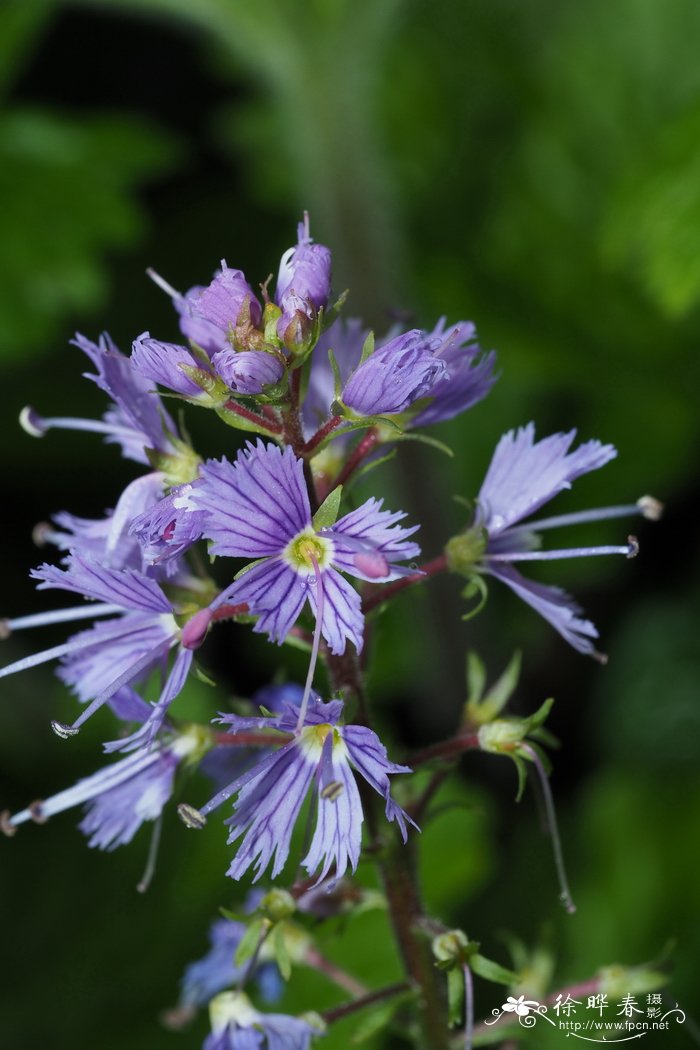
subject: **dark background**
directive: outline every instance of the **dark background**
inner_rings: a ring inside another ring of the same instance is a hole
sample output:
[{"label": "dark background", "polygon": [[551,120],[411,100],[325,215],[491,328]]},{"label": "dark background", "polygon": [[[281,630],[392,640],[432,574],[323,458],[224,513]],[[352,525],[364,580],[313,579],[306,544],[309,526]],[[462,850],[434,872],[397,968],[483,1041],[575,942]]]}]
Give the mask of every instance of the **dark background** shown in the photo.
[{"label": "dark background", "polygon": [[[629,501],[649,491],[668,505],[660,524],[633,523],[642,544],[638,561],[562,563],[538,576],[571,588],[599,628],[610,663],[605,669],[578,655],[511,595],[493,589],[482,616],[464,625],[456,580],[440,580],[403,600],[379,624],[371,684],[395,756],[449,733],[465,696],[464,653],[476,646],[494,679],[518,646],[525,656],[515,710],[529,714],[549,695],[557,698],[549,725],[561,740],[552,778],[578,914],[568,919],[559,908],[549,845],[539,832],[533,794],[515,806],[515,772],[502,758],[463,761],[463,779],[446,793],[454,801],[423,835],[426,898],[435,912],[482,942],[484,953],[509,963],[504,930],[519,937],[553,988],[592,976],[601,966],[668,960],[670,998],[692,1006],[698,957],[696,855],[700,813],[697,612],[697,346],[700,329],[700,10],[692,0],[571,3],[470,0],[466,4],[271,0],[153,0],[135,3],[6,3],[0,7],[0,201],[0,358],[3,410],[3,608],[14,616],[40,608],[26,572],[43,558],[30,541],[32,526],[59,510],[99,517],[134,472],[97,438],[59,431],[34,442],[14,422],[26,402],[46,415],[100,415],[103,405],[69,339],[77,328],[93,338],[106,327],[124,350],[141,331],[176,339],[172,306],[143,273],[152,265],[178,289],[207,282],[222,257],[257,283],[274,271],[305,207],[317,238],[334,249],[335,289],[351,288],[348,311],[368,317],[381,333],[396,317],[431,328],[438,316],[474,319],[484,347],[497,347],[502,378],[487,401],[437,434],[457,452],[453,461],[426,447],[404,446],[398,471],[384,467],[366,485],[422,522],[422,547],[429,557],[463,521],[452,495],[474,496],[500,433],[534,418],[540,434],[570,428],[617,445],[620,458],[558,501],[559,510]],[[237,892],[223,877],[228,850],[216,828],[193,840],[167,819],[156,881],[144,898],[134,891],[145,861],[147,833],[113,856],[87,851],[70,812],[3,845],[2,886],[6,978],[2,1026],[7,1046],[147,1047],[199,1045],[206,1020],[181,1035],[162,1030],[158,1011],[175,1001],[182,966],[204,950],[206,924]],[[46,667],[4,681],[0,715],[3,803],[15,810],[96,769],[102,726],[63,744],[48,729],[51,718],[72,718],[72,702]],[[300,675],[300,663],[234,627],[213,639],[205,655],[230,693],[248,694],[283,664]],[[327,951],[371,983],[396,976],[390,948],[376,951],[384,916],[372,912]],[[300,973],[300,989],[284,1009],[322,1008],[338,998],[321,980]],[[187,422],[203,452],[230,451],[236,440],[193,412]],[[65,637],[45,629],[4,642],[7,662]],[[582,542],[621,542],[629,526],[616,522],[580,533]],[[481,1015],[500,1002],[500,990],[481,983]],[[690,1045],[689,1025],[653,1045]],[[192,709],[212,703],[193,688]],[[348,1027],[326,1043],[346,1046]]]}]

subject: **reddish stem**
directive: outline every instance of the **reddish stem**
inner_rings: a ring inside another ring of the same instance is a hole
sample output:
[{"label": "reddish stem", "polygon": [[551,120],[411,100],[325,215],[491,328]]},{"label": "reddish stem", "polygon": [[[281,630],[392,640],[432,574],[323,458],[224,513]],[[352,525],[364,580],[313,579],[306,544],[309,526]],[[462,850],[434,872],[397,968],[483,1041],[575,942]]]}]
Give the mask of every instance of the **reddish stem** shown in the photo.
[{"label": "reddish stem", "polygon": [[248,613],[249,608],[246,602],[232,605],[230,604],[224,604],[218,607],[214,612],[212,616],[212,622],[217,622],[226,619],[235,617],[235,616]]},{"label": "reddish stem", "polygon": [[215,732],[214,737],[216,745],[266,747],[287,743],[293,735],[280,732],[273,735],[269,732],[241,732],[237,733]]},{"label": "reddish stem", "polygon": [[425,563],[415,575],[405,576],[387,585],[377,588],[363,600],[363,610],[365,614],[377,606],[409,586],[422,582],[427,578],[447,570],[447,564],[446,555],[443,553],[429,562]]},{"label": "reddish stem", "polygon": [[301,448],[302,457],[310,455],[317,446],[334,430],[344,422],[343,416],[334,415],[325,422]]},{"label": "reddish stem", "polygon": [[366,457],[374,448],[378,442],[378,434],[375,428],[371,428],[359,443],[339,473],[330,487],[329,491],[341,484],[345,484]]},{"label": "reddish stem", "polygon": [[478,734],[470,733],[456,736],[448,740],[439,742],[411,756],[410,763],[412,767],[425,763],[437,758],[452,758],[466,751],[480,748]]},{"label": "reddish stem", "polygon": [[400,982],[393,985],[385,987],[362,997],[325,1011],[322,1016],[327,1023],[337,1021],[350,1014],[366,1007],[401,994],[409,990],[411,986],[408,982]]},{"label": "reddish stem", "polygon": [[283,428],[279,423],[266,419],[257,413],[246,408],[232,399],[225,403],[224,407],[235,414],[265,429],[271,434],[278,435],[282,433]]}]

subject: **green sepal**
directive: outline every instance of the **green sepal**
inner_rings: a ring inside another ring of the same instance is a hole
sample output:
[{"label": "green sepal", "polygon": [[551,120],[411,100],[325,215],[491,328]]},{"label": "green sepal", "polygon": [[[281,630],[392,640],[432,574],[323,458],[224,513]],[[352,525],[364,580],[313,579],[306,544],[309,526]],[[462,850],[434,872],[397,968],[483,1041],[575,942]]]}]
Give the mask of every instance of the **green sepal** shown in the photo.
[{"label": "green sepal", "polygon": [[[385,426],[400,435],[404,433],[400,426],[389,417],[381,416],[376,416],[358,417],[354,415],[347,416],[348,410],[337,397],[332,406],[332,410],[335,414],[343,416],[346,424],[342,431],[334,431],[333,436],[339,432],[346,433],[354,430],[367,429],[374,426],[381,427]],[[397,439],[392,435],[391,440]]]},{"label": "green sepal", "polygon": [[518,779],[518,789],[516,795],[516,802],[520,802],[524,792],[527,781],[527,768],[523,759],[518,755],[514,753],[510,756],[515,763]]},{"label": "green sepal", "polygon": [[519,979],[518,974],[483,956],[477,953],[472,956],[469,961],[469,965],[472,971],[477,975],[488,981],[510,986],[516,984]]},{"label": "green sepal", "polygon": [[179,363],[178,368],[196,385],[201,389],[207,400],[199,396],[194,402],[205,407],[216,407],[226,402],[230,396],[230,390],[223,381],[209,372],[197,366]]},{"label": "green sepal", "polygon": [[338,317],[348,297],[349,292],[346,288],[338,297],[332,306],[323,311],[322,318],[322,331],[327,330],[335,321]]},{"label": "green sepal", "polygon": [[255,421],[242,416],[235,412],[226,408],[224,404],[215,409],[217,416],[225,423],[235,429],[242,430],[248,432],[257,433],[268,438],[276,439],[276,435],[271,432],[261,417],[259,426]]},{"label": "green sepal", "polygon": [[467,668],[466,673],[468,692],[468,707],[471,705],[477,706],[482,697],[486,682],[486,669],[484,664],[479,655],[474,651],[469,651],[467,655]]},{"label": "green sepal", "polygon": [[273,954],[281,975],[284,981],[289,981],[292,971],[292,965],[285,941],[284,929],[282,923],[275,926],[271,939]]},{"label": "green sepal", "polygon": [[463,1018],[465,993],[463,968],[459,966],[453,966],[447,973],[448,1015],[448,1026],[454,1027],[460,1024]]},{"label": "green sepal", "polygon": [[409,431],[404,431],[396,440],[407,441],[414,441],[425,444],[442,452],[450,458],[454,458],[454,451],[445,443],[429,435],[417,432]]},{"label": "green sepal", "polygon": [[194,674],[196,679],[204,684],[215,688],[217,684],[215,680],[208,676],[196,662],[194,668]]},{"label": "green sepal", "polygon": [[369,358],[374,353],[375,347],[375,339],[374,332],[370,330],[363,344],[362,351],[358,367],[361,367]]},{"label": "green sepal", "polygon": [[238,580],[242,576],[256,566],[268,560],[268,557],[262,557],[255,560],[247,564],[236,573],[234,577],[234,581]]},{"label": "green sepal", "polygon": [[397,450],[393,448],[383,456],[371,460],[363,464],[359,469],[354,472],[348,482],[346,482],[346,491],[362,477],[377,467],[395,458],[397,454]]},{"label": "green sepal", "polygon": [[313,516],[312,522],[314,530],[318,532],[322,529],[331,527],[337,521],[343,490],[342,485],[338,485],[331,491]]},{"label": "green sepal", "polygon": [[461,616],[462,621],[469,621],[479,613],[484,607],[488,598],[488,587],[482,576],[475,574],[471,578],[461,593],[463,598],[469,601],[478,594],[479,600],[473,609]]},{"label": "green sepal", "polygon": [[329,348],[328,353],[329,362],[331,366],[334,379],[334,400],[339,401],[342,393],[343,383],[339,365],[332,348]]},{"label": "green sepal", "polygon": [[[470,685],[467,712],[468,719],[477,725],[481,725],[495,719],[510,699],[517,686],[521,665],[521,652],[516,651],[504,671],[482,699],[483,687],[483,678],[481,682],[481,690],[477,697]],[[539,713],[531,717],[535,719]],[[485,670],[481,664],[482,673]],[[468,668],[468,682],[470,672]]]},{"label": "green sepal", "polygon": [[393,998],[389,1001],[380,1003],[364,1010],[362,1019],[356,1023],[353,1034],[350,1040],[351,1045],[360,1045],[379,1033],[391,1024],[397,1011],[407,1000],[415,998],[415,993],[407,989],[407,991]]},{"label": "green sepal", "polygon": [[251,959],[257,950],[263,933],[270,925],[269,920],[263,917],[256,917],[248,925],[235,952],[234,961],[237,966],[241,966]]}]

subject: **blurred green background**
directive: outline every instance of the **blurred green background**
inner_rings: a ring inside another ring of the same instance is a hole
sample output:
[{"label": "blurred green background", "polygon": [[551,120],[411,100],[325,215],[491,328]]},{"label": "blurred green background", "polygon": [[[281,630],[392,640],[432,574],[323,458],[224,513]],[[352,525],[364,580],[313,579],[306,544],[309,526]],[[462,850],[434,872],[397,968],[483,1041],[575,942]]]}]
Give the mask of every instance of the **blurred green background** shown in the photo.
[{"label": "blurred green background", "polygon": [[[14,422],[27,401],[47,415],[98,415],[103,399],[80,375],[85,363],[67,341],[77,328],[93,338],[106,327],[124,350],[141,331],[175,340],[174,311],[143,271],[152,265],[178,289],[207,282],[222,257],[256,283],[274,272],[304,207],[311,212],[313,234],[334,249],[336,291],[350,287],[349,309],[384,330],[395,319],[431,327],[439,315],[476,321],[483,346],[498,348],[502,379],[486,402],[439,433],[458,453],[452,462],[430,448],[403,447],[399,472],[385,466],[366,483],[423,522],[422,546],[429,557],[463,520],[453,495],[474,496],[499,434],[534,418],[540,434],[573,427],[618,446],[619,458],[558,502],[561,510],[632,500],[649,491],[668,505],[660,525],[638,525],[642,553],[636,563],[563,564],[538,576],[573,589],[601,632],[608,668],[580,657],[511,595],[494,590],[480,618],[463,624],[456,580],[441,580],[398,603],[378,624],[371,684],[395,756],[449,733],[465,696],[464,653],[476,645],[495,678],[518,645],[525,657],[516,709],[529,714],[549,695],[557,698],[550,725],[562,741],[552,778],[578,913],[571,919],[559,908],[549,844],[540,832],[532,793],[515,805],[515,773],[499,758],[468,760],[423,837],[425,899],[446,922],[462,925],[487,955],[507,964],[509,933],[551,957],[553,988],[590,977],[602,964],[636,965],[660,957],[671,941],[669,998],[692,1010],[700,955],[698,878],[700,724],[696,512],[698,504],[700,280],[700,8],[695,0],[590,0],[585,5],[557,0],[434,0],[84,0],[5,0],[0,6],[0,360],[3,410],[3,612],[17,616],[39,607],[26,572],[43,557],[31,543],[31,527],[60,509],[99,517],[134,472],[98,440],[60,431],[34,442]],[[203,1017],[183,1034],[164,1031],[158,1013],[175,1001],[182,965],[204,951],[206,924],[237,892],[223,877],[228,849],[217,827],[196,838],[166,819],[157,880],[143,898],[134,891],[145,861],[147,833],[113,856],[87,851],[69,813],[2,846],[3,1045],[142,1050],[199,1045],[207,1026]],[[68,744],[50,734],[49,719],[71,716],[72,702],[46,668],[3,681],[0,726],[3,804],[16,809],[92,771],[104,729],[96,724]],[[290,657],[234,628],[206,654],[230,692],[249,693]],[[325,934],[325,951],[370,983],[397,979],[379,913],[367,913],[346,936]],[[338,1003],[340,995],[319,978],[301,976],[295,1010]],[[64,637],[47,630],[2,643],[7,661]],[[232,437],[191,416],[190,426],[204,451],[219,454]],[[500,989],[480,983],[476,991],[480,1017],[502,1002]],[[628,526],[615,523],[584,533],[592,541],[620,542]],[[644,1044],[664,1048],[692,1045],[688,1026]],[[528,1046],[561,1046],[564,1035],[538,1031]],[[353,1023],[328,1038],[328,1048],[347,1046]]]}]

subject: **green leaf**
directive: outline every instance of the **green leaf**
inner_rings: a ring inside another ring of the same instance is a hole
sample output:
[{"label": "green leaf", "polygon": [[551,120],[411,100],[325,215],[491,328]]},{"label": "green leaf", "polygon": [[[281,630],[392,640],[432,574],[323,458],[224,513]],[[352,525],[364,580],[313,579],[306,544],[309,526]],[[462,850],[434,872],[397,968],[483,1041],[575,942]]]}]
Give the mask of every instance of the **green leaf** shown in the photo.
[{"label": "green leaf", "polygon": [[442,452],[450,458],[454,458],[454,451],[445,443],[429,435],[418,432],[410,431],[411,432],[404,431],[396,440],[409,441],[415,441],[432,447]]},{"label": "green leaf", "polygon": [[477,953],[470,958],[469,964],[472,971],[479,976],[486,980],[497,983],[509,986],[516,984],[518,980],[518,974],[505,968],[499,964]]},{"label": "green leaf", "polygon": [[107,291],[109,252],[134,244],[141,235],[145,221],[137,204],[136,191],[152,176],[172,165],[175,154],[170,140],[155,129],[133,119],[82,116],[74,120],[27,107],[0,115],[0,198],[3,203],[3,234],[0,246],[0,356],[17,356],[50,344],[53,328],[69,317],[86,316],[100,305]]},{"label": "green leaf", "polygon": [[292,967],[291,960],[286,945],[283,924],[278,924],[275,928],[272,937],[272,944],[275,960],[279,968],[281,975],[286,982],[291,978]]},{"label": "green leaf", "polygon": [[316,531],[332,526],[336,521],[338,516],[343,490],[342,485],[339,485],[330,492],[314,515],[312,521],[313,526]]},{"label": "green leaf", "polygon": [[446,971],[447,981],[448,1003],[448,1023],[451,1028],[461,1023],[464,1011],[464,975],[462,966],[456,965]]},{"label": "green leaf", "polygon": [[248,926],[239,944],[235,954],[234,959],[236,966],[241,966],[249,960],[254,954],[258,948],[263,931],[269,924],[268,920],[262,917],[256,917]]}]

